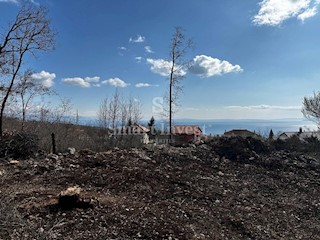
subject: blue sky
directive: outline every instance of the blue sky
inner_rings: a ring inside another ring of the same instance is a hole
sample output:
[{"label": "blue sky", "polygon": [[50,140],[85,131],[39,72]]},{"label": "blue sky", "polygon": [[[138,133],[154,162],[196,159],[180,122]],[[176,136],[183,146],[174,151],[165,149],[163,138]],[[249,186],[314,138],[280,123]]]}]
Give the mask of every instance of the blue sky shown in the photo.
[{"label": "blue sky", "polygon": [[[38,73],[37,77],[53,88],[61,95],[71,99],[74,110],[83,116],[95,116],[102,100],[107,96],[111,96],[117,86],[123,96],[136,98],[142,105],[144,118],[157,117],[154,106],[165,94],[168,88],[168,81],[166,77],[170,42],[175,26],[181,26],[185,31],[185,36],[194,40],[195,48],[186,54],[186,59],[193,61],[193,69],[187,72],[183,84],[184,90],[180,97],[180,105],[176,118],[221,119],[256,119],[302,118],[301,105],[304,96],[308,96],[320,89],[320,70],[319,66],[320,46],[320,17],[319,11],[320,1],[316,0],[224,0],[107,0],[33,0],[34,4],[41,4],[48,8],[53,27],[58,32],[56,50],[41,55],[36,59],[27,59],[24,67],[31,67]],[[19,7],[19,0],[0,0],[0,26],[2,31],[14,17]]]}]

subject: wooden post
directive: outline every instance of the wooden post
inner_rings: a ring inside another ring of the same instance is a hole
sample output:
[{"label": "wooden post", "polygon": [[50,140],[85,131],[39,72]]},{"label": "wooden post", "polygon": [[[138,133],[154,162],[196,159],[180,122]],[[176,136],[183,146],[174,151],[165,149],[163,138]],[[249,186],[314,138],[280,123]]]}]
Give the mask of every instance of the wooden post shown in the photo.
[{"label": "wooden post", "polygon": [[56,154],[56,149],[55,138],[55,134],[53,133],[51,134],[52,142],[52,153],[55,154]]}]

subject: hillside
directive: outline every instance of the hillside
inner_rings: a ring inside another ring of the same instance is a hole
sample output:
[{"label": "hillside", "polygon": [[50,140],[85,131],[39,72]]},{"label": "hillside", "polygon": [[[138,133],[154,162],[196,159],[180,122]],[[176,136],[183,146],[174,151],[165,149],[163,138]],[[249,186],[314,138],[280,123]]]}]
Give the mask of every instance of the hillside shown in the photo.
[{"label": "hillside", "polygon": [[[255,150],[247,148],[221,148],[221,143],[211,143],[183,148],[163,146],[150,146],[143,149],[122,150],[118,149],[97,153],[86,150],[80,151],[75,154],[46,155],[18,162],[2,160],[0,167],[0,189],[1,193],[0,210],[0,239],[316,239],[320,231],[320,196],[319,189],[320,161],[315,158],[295,152],[281,151],[274,151],[267,146],[254,144]],[[58,196],[60,192],[72,186],[79,186],[82,190],[80,196],[84,204],[68,210],[61,209],[58,204]]]}]

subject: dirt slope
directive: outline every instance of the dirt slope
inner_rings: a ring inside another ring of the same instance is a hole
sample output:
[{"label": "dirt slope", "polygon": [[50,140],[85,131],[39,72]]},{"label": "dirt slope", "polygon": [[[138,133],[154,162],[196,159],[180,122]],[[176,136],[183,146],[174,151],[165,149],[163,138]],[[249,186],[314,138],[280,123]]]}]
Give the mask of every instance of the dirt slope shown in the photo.
[{"label": "dirt slope", "polygon": [[[96,153],[85,151],[71,155],[51,155],[42,158],[23,161],[11,164],[3,161],[0,167],[0,189],[1,193],[0,216],[0,239],[187,239],[320,239],[320,164],[319,160],[298,153],[276,152],[264,149],[261,153],[246,149],[229,159],[213,144],[183,148],[167,147],[151,147],[143,149],[120,150],[116,149],[108,152]],[[78,186],[82,188],[81,197],[84,202],[90,202],[92,207],[85,209],[78,208],[63,212],[57,205],[57,194],[71,186]]]}]

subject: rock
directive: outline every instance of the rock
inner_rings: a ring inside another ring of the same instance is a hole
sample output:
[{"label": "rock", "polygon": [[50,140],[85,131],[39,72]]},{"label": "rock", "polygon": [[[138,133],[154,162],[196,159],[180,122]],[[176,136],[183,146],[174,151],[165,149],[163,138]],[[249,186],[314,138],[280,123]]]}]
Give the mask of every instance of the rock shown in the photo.
[{"label": "rock", "polygon": [[51,154],[50,153],[49,158],[53,160],[58,160],[59,158],[59,156],[55,154]]},{"label": "rock", "polygon": [[218,173],[219,176],[224,176],[224,173],[220,171]]},{"label": "rock", "polygon": [[17,160],[10,160],[9,163],[13,165],[19,164],[19,161]]},{"label": "rock", "polygon": [[74,155],[76,151],[76,149],[71,147],[68,148],[69,154]]}]

